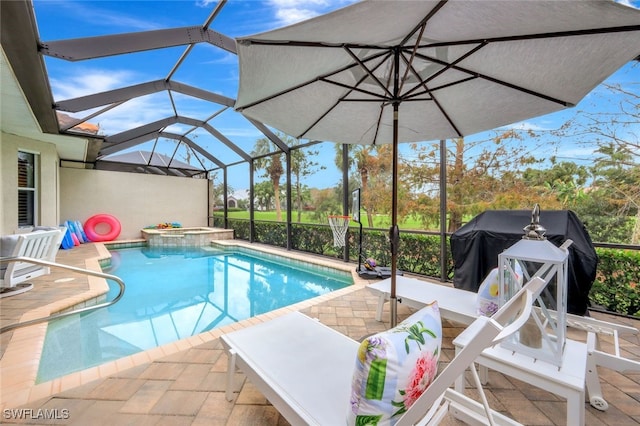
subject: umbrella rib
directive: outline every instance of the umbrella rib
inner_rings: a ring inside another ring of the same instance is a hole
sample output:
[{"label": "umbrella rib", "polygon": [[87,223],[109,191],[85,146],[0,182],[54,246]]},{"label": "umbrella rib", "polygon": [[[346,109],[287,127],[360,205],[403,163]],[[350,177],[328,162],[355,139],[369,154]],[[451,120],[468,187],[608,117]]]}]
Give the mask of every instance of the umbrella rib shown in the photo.
[{"label": "umbrella rib", "polygon": [[[446,64],[442,68],[431,75],[427,79],[423,80],[413,67],[410,68],[415,76],[421,83],[415,86],[404,94],[403,97],[408,97],[422,86],[426,92],[430,92],[430,90],[436,90],[434,89],[429,89],[426,85],[431,81],[439,76],[460,62],[476,52],[480,49],[486,45],[486,43],[481,43],[473,48],[463,55],[454,61],[450,63],[443,62],[442,64]],[[462,81],[447,84],[438,88],[448,87],[455,84],[468,81],[469,79],[460,80]],[[402,58],[406,62],[409,67],[409,64],[403,54]],[[413,60],[413,53],[412,58]]]},{"label": "umbrella rib", "polygon": [[[360,101],[364,101],[368,100],[373,101],[380,101],[380,99],[386,100],[390,100],[392,95],[387,92],[389,96],[385,96],[382,94],[377,94],[377,93],[362,89],[356,86],[352,86],[347,84],[322,78],[318,80],[331,84],[348,89],[375,97],[377,99],[360,99]],[[340,100],[358,100],[356,99],[345,99],[345,96],[351,93],[348,93],[342,96]]]},{"label": "umbrella rib", "polygon": [[479,78],[479,77],[474,75],[455,81],[431,88],[425,88],[425,90],[403,97],[403,101],[421,100],[423,99],[414,99],[417,97],[426,93],[432,97],[432,93],[446,88],[460,84]]},{"label": "umbrella rib", "polygon": [[417,52],[418,46],[421,39],[424,33],[426,26],[426,22],[424,22],[420,28],[419,34],[414,44],[412,49],[410,58],[406,59],[403,54],[401,56],[406,65],[405,71],[403,76],[400,80],[400,85],[398,89],[398,96],[402,91],[405,81],[410,71],[420,80],[421,80],[415,71],[413,65],[413,61]]},{"label": "umbrella rib", "polygon": [[[345,47],[345,50],[350,56],[369,76],[387,93],[389,97],[392,97],[393,95],[382,83],[373,73],[373,70],[370,70],[348,47]],[[374,69],[374,70],[378,68],[387,58],[380,62]],[[364,78],[357,83],[360,84],[364,79]],[[390,55],[390,52],[387,52],[387,55]],[[369,57],[368,60],[372,60]]]},{"label": "umbrella rib", "polygon": [[[455,82],[450,83],[431,89],[427,87],[427,83],[460,61],[479,50],[484,45],[479,45],[465,54],[456,61],[450,64],[445,65],[444,68],[435,73],[426,80],[422,81],[403,96],[403,101],[410,101],[412,97],[416,97],[424,93],[429,95],[431,99],[423,99],[426,100],[432,100],[438,109],[459,137],[463,136],[458,128],[433,94],[434,91],[455,85],[477,78],[474,76]],[[415,49],[412,53],[411,60],[406,59],[404,55],[401,56],[407,65],[407,72],[410,70],[418,80],[422,80],[421,78],[412,65],[412,61],[415,56]],[[410,94],[420,87],[423,87],[425,91],[412,95]],[[409,94],[411,96],[404,97]]]},{"label": "umbrella rib", "polygon": [[438,42],[421,45],[420,48],[437,47],[444,47],[468,44],[507,42],[512,41],[531,40],[549,38],[554,38],[578,36],[603,34],[623,32],[629,32],[640,31],[640,25],[630,25],[628,26],[622,26],[586,29],[580,30],[571,30],[554,32],[505,36],[489,38],[474,39],[445,42]]},{"label": "umbrella rib", "polygon": [[[352,63],[323,75],[315,77],[312,79],[286,89],[261,99],[254,101],[243,106],[237,107],[235,109],[241,112],[245,109],[250,108],[259,104],[273,99],[296,90],[318,81],[323,81],[335,84],[338,84],[330,80],[326,80],[327,78],[345,71],[358,65]],[[385,50],[366,58],[366,61],[370,61],[389,54],[389,52]],[[350,85],[346,87],[352,88]],[[383,60],[381,64],[385,61]]]},{"label": "umbrella rib", "polygon": [[469,69],[453,64],[448,64],[447,62],[428,56],[417,53],[417,55],[423,59],[438,63],[445,66],[450,65],[450,68],[476,77],[481,78],[506,87],[543,99],[559,104],[566,107],[571,107],[575,106],[573,103],[560,99],[516,85]]},{"label": "umbrella rib", "polygon": [[[448,69],[454,69],[488,81],[508,87],[545,100],[559,104],[566,107],[571,107],[576,106],[572,103],[538,92],[483,74],[461,67],[456,64],[491,43],[552,38],[600,34],[635,31],[640,31],[640,25],[626,26],[593,29],[577,30],[516,36],[500,37],[440,43],[430,43],[419,47],[423,48],[444,47],[457,45],[474,44],[479,44],[475,48],[471,50],[451,64],[419,53],[414,54],[422,59],[427,60],[444,65],[445,68],[434,74],[431,79]],[[453,84],[462,83],[470,79],[465,79]],[[420,86],[415,86],[409,93],[416,90]],[[425,87],[428,93],[429,89]],[[425,79],[425,83],[429,81]]]},{"label": "umbrella rib", "polygon": [[[409,72],[413,69],[412,64],[416,54],[417,50],[426,28],[427,23],[444,5],[449,0],[442,0],[437,6],[433,8],[409,34],[405,37],[399,45],[402,46],[407,43],[416,31],[420,31],[412,48],[411,57],[407,63],[407,67],[402,78],[399,80],[400,85],[397,91],[398,96],[402,91],[403,86]],[[403,55],[403,60],[406,60]]]},{"label": "umbrella rib", "polygon": [[[389,105],[388,103],[382,103],[379,110],[378,121],[377,119],[376,127],[372,144],[374,145],[377,140],[380,129],[382,122],[382,118],[383,112],[385,107]],[[398,59],[399,53],[397,50],[394,60],[394,66],[397,67],[399,63]],[[391,79],[394,73],[389,73],[388,76],[387,85],[391,85]],[[394,106],[394,114],[398,113],[397,112],[397,102]],[[395,93],[396,97],[399,92],[395,86]]]},{"label": "umbrella rib", "polygon": [[[417,85],[406,93],[410,94],[419,87],[423,87],[425,90],[411,97],[416,97],[424,93],[429,95],[431,99],[423,99],[426,100],[432,100],[438,109],[460,138],[463,136],[451,118],[446,112],[432,92],[436,90],[462,83],[476,78],[477,77],[472,76],[461,81],[453,82],[443,85],[433,89],[429,89],[426,83],[436,76],[453,66],[457,61],[447,65],[441,70],[426,80],[423,81],[412,65],[413,58],[415,57],[415,49],[412,53],[411,60],[406,59],[404,55],[400,55],[406,63],[408,73],[409,69],[421,83]],[[463,56],[466,57],[481,48],[483,46],[478,46]],[[411,100],[403,96],[403,101]],[[459,58],[458,61],[462,60],[464,58]]]},{"label": "umbrella rib", "polygon": [[[611,33],[640,31],[640,25],[630,25],[626,26],[622,26],[561,31],[556,32],[518,35],[452,41],[442,42],[434,42],[418,45],[419,49],[433,47],[445,47],[468,44],[489,43],[564,37],[603,34]],[[346,47],[350,48],[387,50],[391,47],[386,45],[342,42],[344,43],[335,43],[312,41],[306,41],[286,40],[288,41],[255,39],[246,38],[237,40],[237,43],[241,45],[257,45],[289,47],[308,47],[339,48],[343,49]],[[429,14],[419,22],[398,45],[404,45],[421,26],[446,4],[448,0],[442,0]]]},{"label": "umbrella rib", "polygon": [[[366,78],[366,74],[358,80],[354,86],[350,86],[343,83],[330,80],[324,77],[319,79],[319,80],[345,88],[350,90],[346,94],[339,98],[333,106],[329,108],[298,136],[298,138],[302,137],[317,124],[342,101],[372,101],[379,102],[379,99],[366,99],[357,100],[359,99],[348,100],[344,98],[352,93],[350,92],[356,91],[370,95],[375,98],[379,98],[386,100],[387,98],[378,94],[361,89],[357,86],[363,82]],[[373,57],[367,58],[367,62],[384,55],[382,54],[377,54]],[[373,68],[373,72],[384,63],[386,58]],[[368,68],[361,62],[360,66],[368,71]],[[355,65],[349,65],[351,66],[344,67],[343,71],[352,67]],[[390,56],[388,52],[386,56]],[[354,58],[359,62],[357,58]]]},{"label": "umbrella rib", "polygon": [[462,137],[464,136],[460,131],[451,118],[444,109],[439,102],[436,97],[431,94],[432,99],[436,106],[440,111],[456,133],[457,133],[458,137]]},{"label": "umbrella rib", "polygon": [[389,50],[390,46],[386,45],[344,42],[336,43],[313,41],[285,40],[287,41],[277,40],[249,39],[237,40],[237,43],[244,46],[256,45],[286,47],[315,47],[333,49],[344,49],[345,47],[357,49],[381,50],[385,51]]},{"label": "umbrella rib", "polygon": [[[425,26],[428,21],[449,1],[447,0],[441,0],[419,23],[415,26],[399,44],[401,46],[405,45],[410,39],[416,31]],[[417,39],[420,40],[420,38]],[[424,32],[424,27],[423,30]]]}]

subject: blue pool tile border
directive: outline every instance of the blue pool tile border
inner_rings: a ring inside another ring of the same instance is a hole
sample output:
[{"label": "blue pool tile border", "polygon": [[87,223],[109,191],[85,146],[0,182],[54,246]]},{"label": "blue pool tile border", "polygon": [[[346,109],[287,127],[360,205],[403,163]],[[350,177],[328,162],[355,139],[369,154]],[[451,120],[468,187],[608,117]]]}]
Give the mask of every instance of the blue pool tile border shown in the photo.
[{"label": "blue pool tile border", "polygon": [[[231,246],[224,244],[219,244],[214,241],[212,241],[209,247],[219,250],[224,253],[240,253],[253,256],[259,256],[267,260],[278,263],[299,268],[309,269],[320,274],[331,274],[355,285],[351,272],[342,269],[318,264],[308,260],[302,260],[278,254],[266,252],[267,251],[236,245]],[[150,247],[145,240],[131,240],[133,241],[111,242],[103,243],[107,249],[121,249]],[[100,267],[109,267],[112,259],[108,258],[100,260]]]}]

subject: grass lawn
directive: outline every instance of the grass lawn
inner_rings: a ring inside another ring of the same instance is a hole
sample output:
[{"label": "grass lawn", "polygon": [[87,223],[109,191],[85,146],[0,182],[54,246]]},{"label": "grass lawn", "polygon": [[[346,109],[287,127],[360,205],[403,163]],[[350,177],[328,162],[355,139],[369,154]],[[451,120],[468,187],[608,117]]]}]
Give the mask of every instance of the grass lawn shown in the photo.
[{"label": "grass lawn", "polygon": [[[425,230],[421,222],[412,218],[408,218],[404,221],[399,223],[399,226],[404,229],[410,229]],[[264,221],[276,221],[276,215],[275,211],[255,211],[254,216],[255,220]],[[374,218],[373,228],[388,228],[391,223],[389,215],[376,215]],[[323,223],[327,224],[326,219],[321,222],[316,219],[312,213],[302,211],[300,223]],[[243,219],[249,220],[249,211],[229,211],[228,218]],[[368,227],[366,215],[363,211],[360,218],[364,227]],[[297,223],[298,214],[294,211],[292,214],[292,221]],[[214,212],[214,216],[223,216],[223,212]],[[351,226],[357,226],[355,222],[351,222]],[[283,221],[285,218],[285,212],[282,213]]]}]

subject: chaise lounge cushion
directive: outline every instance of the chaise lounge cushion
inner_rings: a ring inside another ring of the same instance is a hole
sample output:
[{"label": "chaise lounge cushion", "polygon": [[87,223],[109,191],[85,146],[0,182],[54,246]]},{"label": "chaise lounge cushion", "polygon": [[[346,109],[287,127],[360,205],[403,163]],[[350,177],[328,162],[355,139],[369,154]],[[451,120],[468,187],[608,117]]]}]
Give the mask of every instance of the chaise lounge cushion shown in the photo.
[{"label": "chaise lounge cushion", "polygon": [[397,420],[426,389],[436,376],[438,369],[438,362],[442,341],[442,325],[437,303],[433,302],[412,315],[396,327],[364,339],[359,348],[352,381],[351,402],[346,424],[353,425],[393,425]]},{"label": "chaise lounge cushion", "polygon": [[[0,236],[0,257],[9,257],[13,255],[19,236],[18,234],[12,234],[8,235]],[[4,279],[5,272],[9,264],[5,262],[0,265],[0,279]]]},{"label": "chaise lounge cushion", "polygon": [[[17,255],[16,248],[20,235],[26,235],[24,234],[11,234],[0,237],[0,257],[11,257]],[[42,266],[36,265],[29,265],[22,268],[14,274],[13,278],[18,278],[43,268]],[[37,233],[52,230],[58,230],[58,227],[37,227],[32,230],[32,233]],[[4,279],[5,274],[9,264],[5,262],[0,265],[0,279]]]}]

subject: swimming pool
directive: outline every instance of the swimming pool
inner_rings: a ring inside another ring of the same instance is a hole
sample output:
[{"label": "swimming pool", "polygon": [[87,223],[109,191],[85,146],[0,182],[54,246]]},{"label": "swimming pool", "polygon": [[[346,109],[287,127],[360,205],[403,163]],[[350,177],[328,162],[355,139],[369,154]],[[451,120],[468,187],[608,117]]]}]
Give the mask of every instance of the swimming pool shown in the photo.
[{"label": "swimming pool", "polygon": [[[51,322],[48,327],[37,377],[39,383],[216,328],[321,295],[354,284],[350,273],[293,261],[283,257],[263,254],[245,249],[226,251],[209,248],[143,248],[112,250],[111,266],[104,271],[118,276],[126,282],[126,292],[119,302],[108,308]],[[109,301],[117,292],[117,285],[110,285]]]}]

